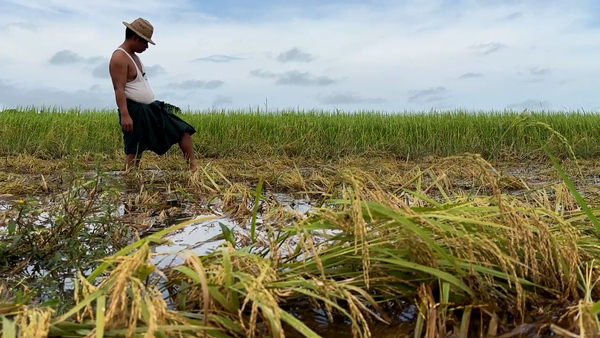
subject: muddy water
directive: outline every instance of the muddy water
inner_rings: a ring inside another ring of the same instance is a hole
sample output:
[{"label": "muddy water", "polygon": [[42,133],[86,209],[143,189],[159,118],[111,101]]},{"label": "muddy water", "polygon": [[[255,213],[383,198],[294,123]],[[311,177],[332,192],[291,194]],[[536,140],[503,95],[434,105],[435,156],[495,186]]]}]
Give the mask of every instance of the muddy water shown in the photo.
[{"label": "muddy water", "polygon": [[[155,227],[143,229],[141,235],[158,231],[163,227],[183,222],[190,223],[182,229],[168,234],[163,238],[168,239],[171,243],[152,247],[155,254],[153,261],[159,268],[182,264],[185,258],[185,251],[191,251],[198,255],[206,255],[225,242],[221,226],[225,226],[233,232],[234,236],[238,234],[248,237],[250,232],[250,220],[241,225],[225,215],[208,221],[201,220],[206,216],[215,216],[215,213],[209,214],[192,214],[188,211],[183,211],[180,218],[168,219]],[[312,206],[308,199],[296,198],[292,194],[275,193],[272,194],[280,205],[299,213],[309,213]],[[18,198],[12,195],[0,195],[0,211],[9,211],[18,202]],[[35,225],[43,227],[48,226],[50,214],[46,211],[42,211],[34,220]],[[262,215],[258,212],[256,221],[257,227],[257,235],[264,236]],[[125,205],[119,205],[114,212],[115,216],[120,217],[125,214]],[[26,269],[27,274],[36,274],[43,276],[46,271],[33,271],[31,266]],[[72,288],[72,284],[69,279],[66,283],[67,289]],[[181,209],[186,209],[185,205],[180,205]],[[150,223],[155,223],[151,216]],[[218,205],[215,210],[218,215]],[[93,223],[87,225],[93,228]]]},{"label": "muddy water", "polygon": [[[287,310],[293,315],[311,329],[324,338],[353,337],[351,322],[347,319],[333,318],[332,323],[328,318],[327,314],[324,310],[314,308],[310,303],[306,303]],[[384,338],[414,337],[414,325],[417,314],[416,306],[404,303],[405,306],[398,311],[391,320],[389,324],[381,321],[376,321],[369,323],[369,329],[371,332],[371,337]],[[289,326],[284,326],[287,338],[300,338],[304,336]]]},{"label": "muddy water", "polygon": [[[185,252],[190,251],[198,255],[205,255],[209,253],[225,242],[223,235],[221,226],[225,226],[235,234],[240,234],[249,238],[250,221],[244,224],[240,224],[225,216],[207,221],[201,219],[206,216],[214,216],[214,214],[206,214],[204,215],[198,215],[191,218],[186,218],[171,220],[167,223],[193,222],[180,230],[169,234],[163,237],[173,243],[171,244],[160,245],[153,248],[153,252],[157,255],[152,262],[160,268],[164,268],[168,266],[182,264],[187,256]],[[303,214],[309,213],[312,208],[311,202],[305,198],[295,198],[292,194],[277,193],[273,194],[279,204],[290,210]],[[258,234],[260,237],[263,223],[262,215],[258,212],[256,221]],[[289,241],[293,244],[294,238]]]},{"label": "muddy water", "polygon": [[215,249],[225,241],[222,234],[221,224],[234,231],[238,227],[236,223],[225,217],[209,220],[211,221],[200,221],[205,216],[213,216],[211,215],[201,215],[185,221],[194,221],[195,218],[199,221],[188,225],[182,229],[176,232],[169,234],[163,238],[170,240],[173,244],[158,245],[153,248],[153,252],[157,255],[153,258],[153,262],[157,267],[162,268],[169,266],[183,264],[186,256],[185,251],[191,251],[198,255],[206,255]]}]

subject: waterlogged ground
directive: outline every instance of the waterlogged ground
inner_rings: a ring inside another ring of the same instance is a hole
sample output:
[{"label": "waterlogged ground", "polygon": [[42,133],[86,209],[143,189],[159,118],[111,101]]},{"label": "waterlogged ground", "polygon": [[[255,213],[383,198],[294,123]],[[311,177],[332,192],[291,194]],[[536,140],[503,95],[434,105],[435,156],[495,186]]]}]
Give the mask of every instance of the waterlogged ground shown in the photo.
[{"label": "waterlogged ground", "polygon": [[[0,230],[10,231],[11,220],[21,225],[31,221],[37,227],[60,229],[65,233],[62,238],[73,236],[73,227],[86,234],[83,238],[93,244],[88,247],[78,246],[76,242],[65,243],[63,247],[71,256],[47,258],[57,252],[49,249],[22,261],[6,262],[2,274],[10,287],[26,282],[42,291],[38,302],[67,299],[72,295],[74,271],[60,269],[69,261],[82,261],[82,271],[89,273],[89,267],[82,260],[90,258],[99,259],[103,253],[112,252],[121,246],[175,224],[186,223],[185,227],[164,237],[172,243],[153,246],[153,263],[160,268],[184,263],[187,250],[203,256],[226,242],[224,229],[231,231],[239,248],[252,243],[252,223],[256,226],[256,241],[267,247],[269,231],[288,224],[291,220],[304,218],[330,198],[339,198],[340,188],[357,184],[387,191],[397,191],[403,188],[430,193],[442,200],[453,194],[492,194],[494,188],[485,183],[484,176],[493,175],[503,192],[526,195],[533,190],[545,192],[548,200],[571,202],[559,173],[550,162],[538,161],[515,163],[505,162],[489,167],[472,160],[449,160],[439,163],[432,159],[420,163],[388,159],[349,159],[332,162],[241,160],[201,160],[199,172],[191,174],[173,164],[157,158],[145,162],[140,170],[128,173],[117,170],[118,164],[112,163],[103,167],[100,176],[96,170],[73,163],[18,157],[3,161],[0,169]],[[600,205],[600,161],[579,162],[579,168],[572,162],[563,162],[565,171],[591,206]],[[325,337],[351,336],[350,326],[343,322],[328,323],[324,312],[298,303],[290,312]],[[408,303],[395,315],[394,326],[373,323],[372,337],[403,337],[402,332],[410,332],[414,324],[417,309]],[[255,194],[259,181],[263,184],[255,218]],[[90,253],[97,249],[99,254],[82,257],[74,255],[79,249]],[[292,236],[281,249],[284,253],[296,244]],[[514,328],[515,335],[533,330],[533,326]],[[21,248],[35,248],[35,241],[21,243]],[[85,204],[93,199],[97,204]],[[315,242],[325,240],[315,236]],[[294,337],[294,330],[290,330],[290,337]],[[208,216],[217,218],[204,220]]]},{"label": "waterlogged ground", "polygon": [[[154,262],[160,267],[182,264],[184,259],[185,251],[189,250],[199,255],[205,255],[216,249],[225,242],[221,226],[225,226],[236,235],[238,239],[246,242],[250,241],[251,231],[251,219],[241,223],[217,210],[219,205],[211,205],[212,213],[193,215],[188,218],[181,218],[169,219],[167,224],[183,222],[189,223],[182,229],[164,236],[173,243],[156,246],[153,251],[158,255]],[[286,212],[301,215],[308,213],[312,207],[309,200],[295,197],[291,194],[281,193],[273,194],[276,203],[282,207]],[[257,213],[255,223],[259,241],[266,241],[264,222],[261,214]],[[219,214],[219,218],[208,220],[203,218],[214,216]],[[292,237],[289,246],[295,245]],[[152,232],[152,228],[147,231]]]}]

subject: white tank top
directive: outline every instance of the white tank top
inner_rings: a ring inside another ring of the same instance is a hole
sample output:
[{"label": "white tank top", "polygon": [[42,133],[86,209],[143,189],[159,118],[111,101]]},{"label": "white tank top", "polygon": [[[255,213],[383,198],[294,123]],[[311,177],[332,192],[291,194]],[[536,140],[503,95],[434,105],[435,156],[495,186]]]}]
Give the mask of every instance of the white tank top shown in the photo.
[{"label": "white tank top", "polygon": [[131,59],[134,64],[136,68],[137,73],[136,78],[132,81],[126,83],[125,87],[125,91],[126,97],[134,101],[145,104],[149,104],[155,101],[155,97],[145,74],[145,69],[144,64],[140,62],[142,66],[142,70],[139,69],[136,63],[129,53],[122,48],[116,48],[122,51]]}]

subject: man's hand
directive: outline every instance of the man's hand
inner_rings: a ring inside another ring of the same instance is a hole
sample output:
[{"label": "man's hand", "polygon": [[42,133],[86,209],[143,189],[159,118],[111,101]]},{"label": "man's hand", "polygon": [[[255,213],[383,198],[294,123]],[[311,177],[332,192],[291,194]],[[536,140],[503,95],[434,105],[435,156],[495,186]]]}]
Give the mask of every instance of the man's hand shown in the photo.
[{"label": "man's hand", "polygon": [[124,132],[132,132],[133,130],[133,122],[130,116],[128,115],[124,115],[126,116],[121,116],[121,125]]}]

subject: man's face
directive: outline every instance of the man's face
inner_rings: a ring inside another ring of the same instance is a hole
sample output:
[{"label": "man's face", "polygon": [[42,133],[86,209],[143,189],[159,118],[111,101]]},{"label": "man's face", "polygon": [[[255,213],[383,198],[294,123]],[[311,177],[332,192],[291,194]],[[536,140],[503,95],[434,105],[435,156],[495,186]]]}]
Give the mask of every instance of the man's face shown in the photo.
[{"label": "man's face", "polygon": [[144,40],[146,39],[138,38],[137,37],[134,39],[138,40],[136,42],[136,51],[137,53],[141,53],[145,51],[148,47],[148,41]]}]

